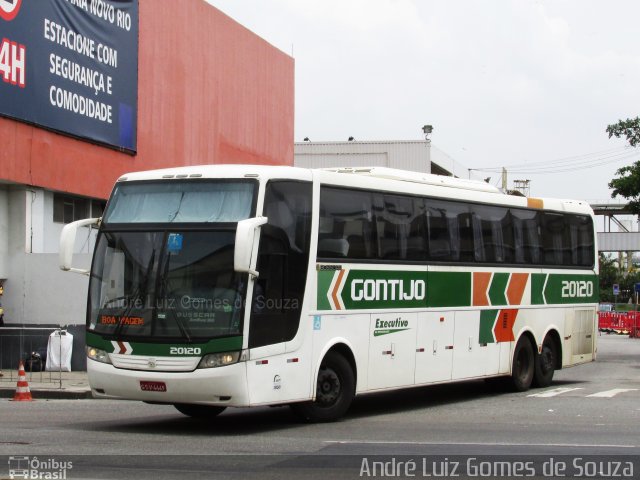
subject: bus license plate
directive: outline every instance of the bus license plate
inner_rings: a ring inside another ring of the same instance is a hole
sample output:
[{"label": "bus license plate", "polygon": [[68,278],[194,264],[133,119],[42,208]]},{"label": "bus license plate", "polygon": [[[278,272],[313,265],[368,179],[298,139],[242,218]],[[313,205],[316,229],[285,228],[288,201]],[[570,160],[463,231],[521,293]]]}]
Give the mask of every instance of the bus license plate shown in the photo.
[{"label": "bus license plate", "polygon": [[140,381],[140,387],[142,391],[165,392],[166,392],[166,386],[165,382],[145,381]]}]

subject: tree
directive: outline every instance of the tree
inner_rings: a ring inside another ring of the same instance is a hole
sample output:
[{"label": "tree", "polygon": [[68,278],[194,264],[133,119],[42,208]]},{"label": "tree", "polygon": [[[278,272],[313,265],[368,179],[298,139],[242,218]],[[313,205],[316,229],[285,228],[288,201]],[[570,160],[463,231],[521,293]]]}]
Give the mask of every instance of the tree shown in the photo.
[{"label": "tree", "polygon": [[632,165],[623,167],[617,170],[615,174],[620,176],[611,180],[608,185],[613,191],[611,197],[615,198],[619,195],[629,200],[628,205],[630,210],[633,214],[640,215],[640,161],[636,161]]},{"label": "tree", "polygon": [[607,126],[606,130],[610,138],[614,135],[617,139],[624,135],[631,146],[635,147],[640,141],[640,117],[636,117],[635,119],[620,120],[616,123]]},{"label": "tree", "polygon": [[622,277],[621,272],[617,266],[615,259],[607,256],[601,252],[599,254],[599,280],[600,302],[613,302],[613,294],[612,292],[613,284],[620,283],[619,280]]},{"label": "tree", "polygon": [[[613,189],[612,198],[615,198],[619,195],[629,200],[628,205],[632,213],[640,215],[640,161],[636,161],[632,165],[623,167],[617,170],[616,174],[618,177],[611,180],[608,186]],[[624,136],[632,147],[634,147],[640,144],[640,116],[633,119],[620,120],[616,123],[607,126],[606,130],[610,139],[613,135],[617,138]]]}]

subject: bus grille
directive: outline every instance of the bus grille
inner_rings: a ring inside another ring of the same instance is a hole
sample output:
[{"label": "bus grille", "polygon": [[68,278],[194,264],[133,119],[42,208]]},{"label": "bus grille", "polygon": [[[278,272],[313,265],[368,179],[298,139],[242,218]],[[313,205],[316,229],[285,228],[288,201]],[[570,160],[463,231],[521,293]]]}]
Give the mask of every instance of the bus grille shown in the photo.
[{"label": "bus grille", "polygon": [[122,369],[150,371],[178,372],[183,371],[191,371],[195,370],[200,360],[200,357],[159,357],[124,354],[117,354],[111,353],[109,356],[114,367]]}]

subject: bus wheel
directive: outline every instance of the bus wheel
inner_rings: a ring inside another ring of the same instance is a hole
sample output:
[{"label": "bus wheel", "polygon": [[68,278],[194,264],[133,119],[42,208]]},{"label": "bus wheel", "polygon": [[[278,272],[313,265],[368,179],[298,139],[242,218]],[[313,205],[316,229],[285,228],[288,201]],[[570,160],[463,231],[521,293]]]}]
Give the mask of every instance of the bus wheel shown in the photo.
[{"label": "bus wheel", "polygon": [[522,392],[529,389],[533,380],[535,368],[535,362],[533,348],[530,341],[526,336],[522,336],[516,345],[513,360],[512,373],[511,380],[512,386],[515,391]]},{"label": "bus wheel", "polygon": [[546,336],[543,342],[541,354],[536,355],[535,362],[535,373],[533,381],[533,385],[537,387],[546,387],[551,384],[554,374],[557,355],[555,342],[550,336]]},{"label": "bus wheel", "polygon": [[292,404],[291,408],[299,415],[310,422],[326,422],[336,420],[344,415],[348,409],[355,395],[355,378],[354,373],[348,361],[341,355],[335,352],[329,352],[324,359],[320,367],[317,380],[316,401]]},{"label": "bus wheel", "polygon": [[211,406],[206,405],[184,404],[174,404],[174,407],[181,413],[188,416],[198,418],[212,418],[217,416],[224,411],[227,407]]}]

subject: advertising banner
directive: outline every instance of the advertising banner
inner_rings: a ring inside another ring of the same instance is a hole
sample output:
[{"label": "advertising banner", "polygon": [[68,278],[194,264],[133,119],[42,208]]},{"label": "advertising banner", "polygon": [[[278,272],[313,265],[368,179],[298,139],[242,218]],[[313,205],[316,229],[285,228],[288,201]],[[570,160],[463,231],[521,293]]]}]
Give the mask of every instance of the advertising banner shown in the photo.
[{"label": "advertising banner", "polygon": [[103,144],[132,153],[136,152],[138,61],[138,0],[0,0],[0,114],[60,132]]}]

